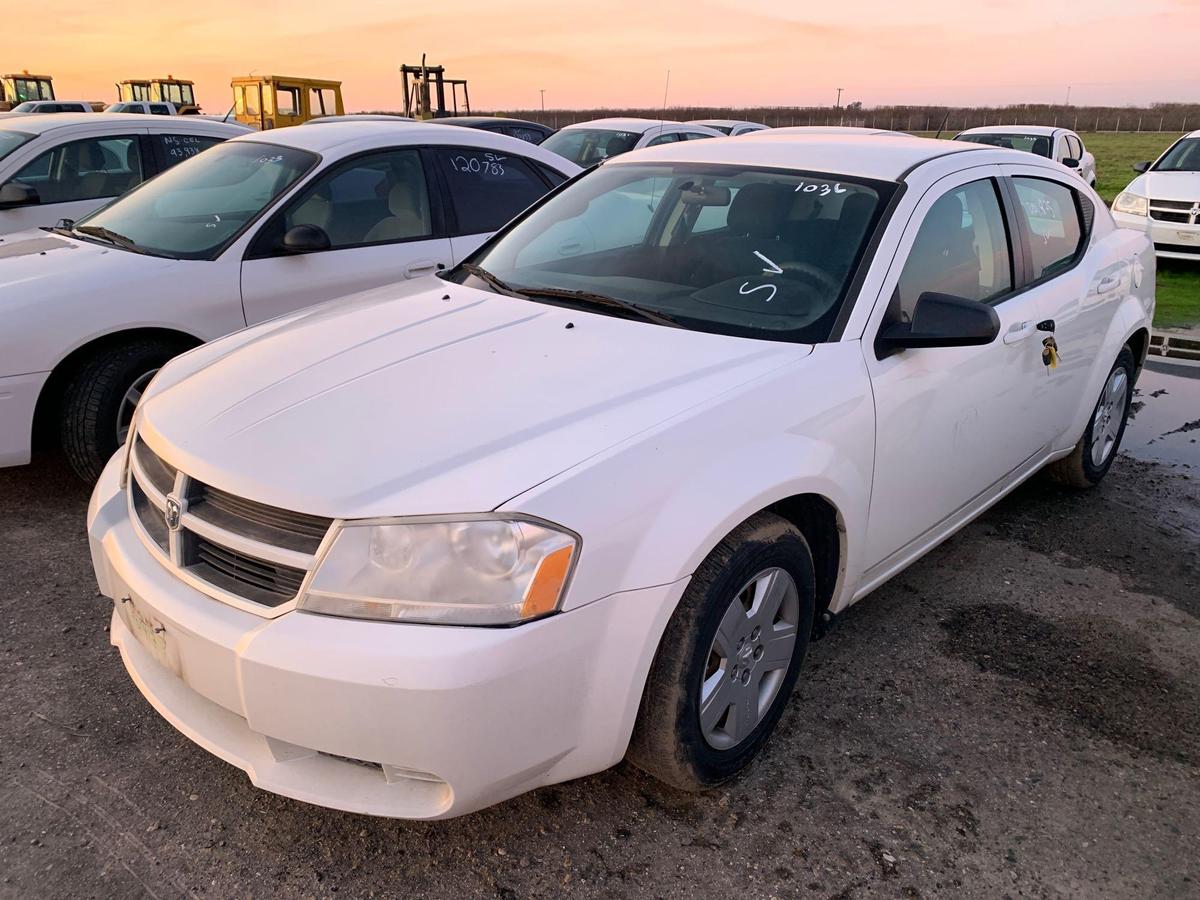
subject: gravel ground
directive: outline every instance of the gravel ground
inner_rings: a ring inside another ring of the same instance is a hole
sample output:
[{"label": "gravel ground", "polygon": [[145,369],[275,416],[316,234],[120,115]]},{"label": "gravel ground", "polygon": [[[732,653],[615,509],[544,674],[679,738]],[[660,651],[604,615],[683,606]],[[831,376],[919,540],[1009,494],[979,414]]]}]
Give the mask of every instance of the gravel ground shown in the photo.
[{"label": "gravel ground", "polygon": [[719,791],[687,796],[661,786],[627,765],[575,782],[544,789],[458,821],[413,824],[331,812],[254,790],[240,772],[198,749],[159,718],[131,685],[105,631],[111,604],[97,596],[82,527],[87,493],[56,460],[0,473],[0,604],[0,685],[0,896],[211,896],[598,897],[787,896],[1200,897],[1200,479],[1180,469],[1122,458],[1100,490],[1070,494],[1039,482],[1027,486],[848,613],[831,636],[817,643],[777,735],[751,772]]}]

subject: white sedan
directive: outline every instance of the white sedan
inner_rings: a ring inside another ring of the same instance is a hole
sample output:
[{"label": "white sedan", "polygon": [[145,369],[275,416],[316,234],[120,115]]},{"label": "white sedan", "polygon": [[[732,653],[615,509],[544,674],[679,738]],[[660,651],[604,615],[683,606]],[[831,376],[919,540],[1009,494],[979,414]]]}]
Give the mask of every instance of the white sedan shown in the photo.
[{"label": "white sedan", "polygon": [[707,119],[703,120],[691,120],[686,124],[699,125],[714,129],[727,136],[739,136],[760,131],[768,130],[768,126],[763,124],[744,120],[718,119]]},{"label": "white sedan", "polygon": [[1073,170],[1088,184],[1094,188],[1096,181],[1095,156],[1085,148],[1079,134],[1061,127],[1013,125],[1009,126],[986,126],[966,130],[955,136],[955,140],[977,143],[1020,150],[1054,160]]},{"label": "white sedan", "polygon": [[[575,165],[516,138],[447,126],[398,127],[384,123],[359,122],[251,133],[216,147],[150,181],[105,208],[66,227],[8,235],[0,246],[0,401],[0,466],[29,462],[35,424],[49,426],[80,476],[93,480],[123,439],[141,390],[165,360],[200,343],[329,298],[435,272],[463,259],[509,218],[579,171]],[[161,135],[164,152],[191,152],[193,135],[204,131],[205,122],[195,122],[192,131]]]},{"label": "white sedan", "polygon": [[666,120],[635,118],[608,118],[576,123],[565,127],[548,137],[539,145],[585,168],[599,162],[638,149],[671,143],[723,136],[722,132],[704,125]]},{"label": "white sedan", "polygon": [[[1074,486],[1098,483],[1116,455],[1154,311],[1154,256],[1146,236],[1116,227],[1098,195],[1057,163],[1012,151],[920,138],[781,136],[677,143],[608,161],[526,212],[445,279],[391,287],[276,320],[203,347],[167,365],[150,386],[125,451],[111,460],[93,494],[87,520],[99,589],[115,602],[110,633],[136,686],[171,724],[272,792],[340,809],[421,819],[459,815],[537,787],[599,771],[626,757],[663,780],[690,790],[722,782],[743,769],[767,740],[795,687],[810,639],[850,606],[1044,467]],[[654,215],[630,219],[622,241],[584,249],[560,239],[572,221],[610,217],[610,194],[639,194]]]},{"label": "white sedan", "polygon": [[202,120],[192,117],[168,120],[136,120],[127,115],[90,113],[0,118],[0,235],[41,226],[52,226],[61,219],[78,219],[158,173],[218,143],[249,132],[244,126]]},{"label": "white sedan", "polygon": [[1200,129],[1184,136],[1171,145],[1157,160],[1138,163],[1133,169],[1140,174],[1115,199],[1111,209],[1118,225],[1150,234],[1159,257],[1200,261]]}]

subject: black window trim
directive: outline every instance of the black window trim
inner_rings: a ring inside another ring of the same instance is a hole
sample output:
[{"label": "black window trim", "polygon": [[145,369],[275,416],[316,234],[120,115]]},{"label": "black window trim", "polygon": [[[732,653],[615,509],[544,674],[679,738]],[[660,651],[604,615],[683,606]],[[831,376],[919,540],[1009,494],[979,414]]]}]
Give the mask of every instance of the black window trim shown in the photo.
[{"label": "black window trim", "polygon": [[283,203],[277,206],[248,244],[243,255],[243,261],[286,257],[291,255],[275,247],[265,250],[257,245],[266,239],[266,231],[291,208],[305,200],[319,179],[338,168],[366,157],[404,150],[417,150],[424,171],[431,221],[431,231],[430,235],[342,245],[304,255],[314,255],[349,250],[435,240],[448,237],[442,199],[443,191],[431,189],[430,165],[425,155],[426,145],[402,145],[374,148],[347,156],[333,162],[327,167],[310,178]]},{"label": "black window trim", "polygon": [[[1040,286],[1073,270],[1080,265],[1090,247],[1094,226],[1094,213],[1090,227],[1081,207],[1085,199],[1076,187],[1047,174],[1032,175],[1023,173],[1018,175],[1002,175],[1008,193],[1013,217],[1021,238],[1021,254],[1023,258],[1023,276],[1019,288],[1013,292],[1014,296]],[[1015,183],[1016,178],[1050,182],[1067,190],[1072,198],[1081,233],[1079,244],[1070,264],[1038,277],[1033,277],[1034,265],[1031,238],[1024,214],[1021,209]]]},{"label": "black window trim", "polygon": [[[449,179],[443,165],[443,154],[458,150],[465,150],[471,152],[494,152],[491,148],[456,144],[428,145],[430,162],[436,171],[439,197],[444,198],[444,211],[447,236],[451,238],[473,236],[481,233],[464,231],[458,220],[457,211],[450,193]],[[509,152],[508,157],[520,159],[543,185],[545,192],[528,207],[526,211],[539,204],[542,200],[559,187],[574,180],[570,178],[558,185],[553,185],[541,170],[541,164],[530,157]],[[495,234],[516,219],[512,219],[503,224],[492,233]],[[517,217],[523,217],[524,210]],[[559,173],[565,178],[565,173]]]}]

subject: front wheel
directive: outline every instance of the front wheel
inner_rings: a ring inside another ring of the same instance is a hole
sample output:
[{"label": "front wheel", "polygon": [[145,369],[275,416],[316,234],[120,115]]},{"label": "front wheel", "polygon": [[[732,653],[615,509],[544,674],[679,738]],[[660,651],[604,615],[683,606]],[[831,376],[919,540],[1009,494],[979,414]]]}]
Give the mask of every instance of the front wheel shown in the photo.
[{"label": "front wheel", "polygon": [[1117,454],[1124,432],[1132,399],[1135,365],[1132,351],[1127,347],[1123,347],[1107,377],[1096,405],[1080,440],[1070,455],[1047,466],[1046,473],[1060,483],[1079,488],[1089,488],[1099,483],[1111,466]]},{"label": "front wheel", "polygon": [[815,586],[812,556],[804,536],[794,525],[773,514],[760,512],[729,534],[698,568],[665,631],[647,681],[627,758],[662,781],[690,791],[721,783],[744,769],[771,735],[791,694],[808,646],[814,614]]}]

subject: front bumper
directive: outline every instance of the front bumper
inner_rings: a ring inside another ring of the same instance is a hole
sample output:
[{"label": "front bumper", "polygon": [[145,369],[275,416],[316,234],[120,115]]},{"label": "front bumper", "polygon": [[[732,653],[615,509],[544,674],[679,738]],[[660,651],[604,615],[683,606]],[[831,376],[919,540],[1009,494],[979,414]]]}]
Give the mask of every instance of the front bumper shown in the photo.
[{"label": "front bumper", "polygon": [[33,419],[39,395],[50,373],[42,372],[0,378],[0,467],[22,465],[30,462]]},{"label": "front bumper", "polygon": [[93,495],[87,526],[100,591],[115,600],[111,637],[138,688],[165,719],[200,746],[246,771],[254,785],[299,800],[349,811],[404,818],[445,818],[479,809],[531,789],[600,771],[624,757],[646,676],[660,636],[686,582],[613,595],[567,612],[515,628],[475,628],[368,622],[292,612],[271,620],[222,604],[180,581],[146,549],[129,519],[125,497],[118,487],[119,455],[106,469]]},{"label": "front bumper", "polygon": [[1154,243],[1156,255],[1160,258],[1184,259],[1200,263],[1200,225],[1192,225],[1159,221],[1143,216],[1136,216],[1123,213],[1113,212],[1113,217],[1118,226],[1143,232],[1149,236]]}]

